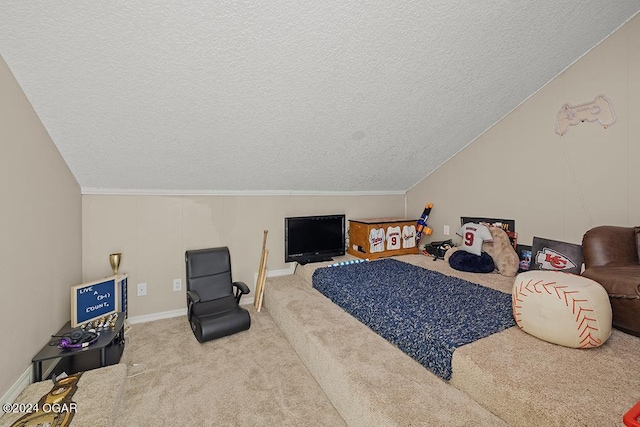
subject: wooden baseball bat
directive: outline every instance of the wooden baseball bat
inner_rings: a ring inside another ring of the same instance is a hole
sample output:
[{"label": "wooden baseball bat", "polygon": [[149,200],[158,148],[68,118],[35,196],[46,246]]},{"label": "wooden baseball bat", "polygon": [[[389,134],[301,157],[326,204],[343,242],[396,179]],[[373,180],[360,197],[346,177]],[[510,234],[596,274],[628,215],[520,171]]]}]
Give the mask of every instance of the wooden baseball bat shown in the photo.
[{"label": "wooden baseball bat", "polygon": [[263,284],[263,280],[265,275],[264,266],[266,262],[266,254],[263,254],[261,257],[258,275],[256,282],[256,293],[254,299],[254,306],[257,310],[259,307],[259,300],[262,293]]},{"label": "wooden baseball bat", "polygon": [[258,300],[257,311],[260,312],[262,307],[264,293],[266,280],[267,268],[267,262],[269,251],[265,250],[264,260],[263,262],[262,269],[263,273],[261,278],[260,287],[260,291],[259,295],[257,295]]},{"label": "wooden baseball bat", "polygon": [[266,242],[267,238],[268,230],[264,230],[262,248],[261,256],[260,260],[255,292],[256,292],[254,299],[254,306],[257,310],[259,302],[258,301],[262,290],[263,282],[263,277],[262,277],[265,273],[264,271],[266,267],[265,252],[266,254]]}]

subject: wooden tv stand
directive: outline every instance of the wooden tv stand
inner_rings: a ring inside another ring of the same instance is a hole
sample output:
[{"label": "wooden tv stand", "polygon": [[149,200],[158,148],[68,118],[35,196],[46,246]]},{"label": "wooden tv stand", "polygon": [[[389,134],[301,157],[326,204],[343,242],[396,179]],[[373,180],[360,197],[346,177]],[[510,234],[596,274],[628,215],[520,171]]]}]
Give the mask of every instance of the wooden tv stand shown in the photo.
[{"label": "wooden tv stand", "polygon": [[[391,217],[385,218],[376,218],[349,220],[349,244],[347,252],[352,255],[364,259],[375,259],[399,255],[412,254],[419,254],[418,245],[405,247],[403,236],[404,227],[413,228],[414,237],[417,219],[411,219]],[[394,233],[399,229],[399,234]],[[384,238],[380,243],[380,237]],[[396,242],[394,239],[400,239]],[[373,234],[371,230],[375,230]]]}]

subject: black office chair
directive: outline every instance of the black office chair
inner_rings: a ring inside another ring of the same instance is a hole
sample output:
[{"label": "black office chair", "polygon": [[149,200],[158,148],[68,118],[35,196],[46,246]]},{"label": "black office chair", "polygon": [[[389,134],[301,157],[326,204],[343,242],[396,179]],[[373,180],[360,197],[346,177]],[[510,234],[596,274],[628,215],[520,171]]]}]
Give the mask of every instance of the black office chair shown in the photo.
[{"label": "black office chair", "polygon": [[192,330],[199,343],[233,334],[250,328],[251,319],[248,311],[238,305],[243,294],[248,294],[250,290],[244,282],[232,282],[230,254],[227,247],[214,248],[185,251],[188,318]]}]

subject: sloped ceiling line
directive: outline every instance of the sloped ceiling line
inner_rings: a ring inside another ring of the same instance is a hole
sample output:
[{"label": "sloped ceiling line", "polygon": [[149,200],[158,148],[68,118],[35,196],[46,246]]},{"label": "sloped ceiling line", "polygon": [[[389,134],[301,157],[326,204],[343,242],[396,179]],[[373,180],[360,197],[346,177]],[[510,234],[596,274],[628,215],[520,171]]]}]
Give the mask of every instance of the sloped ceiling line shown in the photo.
[{"label": "sloped ceiling line", "polygon": [[189,2],[135,3],[118,1],[79,6],[77,2],[65,0],[34,2],[9,1],[0,3],[0,50],[85,193],[220,194],[402,194],[450,158],[640,10],[639,0],[603,1],[476,2],[409,1],[403,2],[336,1],[303,3],[286,0],[254,3],[193,1]]}]

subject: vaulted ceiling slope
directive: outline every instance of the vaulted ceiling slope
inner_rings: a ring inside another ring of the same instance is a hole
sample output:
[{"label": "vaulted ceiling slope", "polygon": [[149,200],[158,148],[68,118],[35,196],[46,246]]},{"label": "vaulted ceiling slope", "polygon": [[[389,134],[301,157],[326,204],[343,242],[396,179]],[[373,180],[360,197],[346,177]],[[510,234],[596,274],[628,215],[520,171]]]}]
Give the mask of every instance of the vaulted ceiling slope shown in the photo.
[{"label": "vaulted ceiling slope", "polygon": [[84,192],[246,193],[405,192],[632,17],[640,8],[639,0],[437,1],[433,0],[379,1],[316,1],[278,0],[249,2],[230,0],[76,2],[69,0],[22,1],[8,0],[0,2],[0,50]]}]

